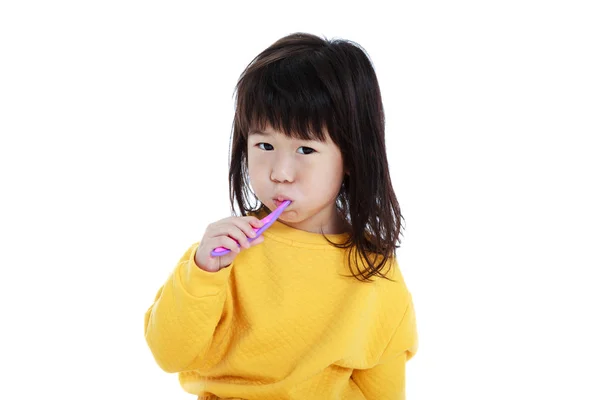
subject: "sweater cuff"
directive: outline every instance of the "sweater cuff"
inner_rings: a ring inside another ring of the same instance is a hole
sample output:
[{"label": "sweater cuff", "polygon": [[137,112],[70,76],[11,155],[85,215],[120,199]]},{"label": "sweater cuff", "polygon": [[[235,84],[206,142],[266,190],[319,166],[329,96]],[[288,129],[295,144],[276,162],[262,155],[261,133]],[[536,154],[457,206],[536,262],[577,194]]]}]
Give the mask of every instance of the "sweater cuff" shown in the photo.
[{"label": "sweater cuff", "polygon": [[189,252],[189,257],[180,264],[178,273],[180,282],[186,292],[195,297],[200,297],[213,296],[222,293],[227,286],[232,267],[231,265],[216,272],[209,272],[198,267],[194,259],[199,243],[193,246],[193,250]]}]

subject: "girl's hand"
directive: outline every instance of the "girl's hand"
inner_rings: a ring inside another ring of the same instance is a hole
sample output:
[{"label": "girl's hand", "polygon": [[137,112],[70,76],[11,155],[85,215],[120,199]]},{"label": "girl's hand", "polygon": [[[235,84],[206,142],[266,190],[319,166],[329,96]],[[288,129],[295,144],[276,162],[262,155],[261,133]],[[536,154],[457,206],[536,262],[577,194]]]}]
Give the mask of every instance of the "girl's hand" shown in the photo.
[{"label": "girl's hand", "polygon": [[[242,249],[250,248],[263,242],[265,237],[261,236],[251,242],[247,241],[249,237],[254,237],[255,233],[252,227],[259,228],[263,225],[258,218],[251,216],[244,217],[230,217],[220,220],[209,225],[206,230],[195,255],[195,261],[198,267],[209,272],[216,272],[225,267],[231,264],[235,257],[239,254]],[[210,253],[217,247],[223,247],[232,251],[222,256],[213,257]],[[235,241],[236,241],[241,245],[241,249]]]}]

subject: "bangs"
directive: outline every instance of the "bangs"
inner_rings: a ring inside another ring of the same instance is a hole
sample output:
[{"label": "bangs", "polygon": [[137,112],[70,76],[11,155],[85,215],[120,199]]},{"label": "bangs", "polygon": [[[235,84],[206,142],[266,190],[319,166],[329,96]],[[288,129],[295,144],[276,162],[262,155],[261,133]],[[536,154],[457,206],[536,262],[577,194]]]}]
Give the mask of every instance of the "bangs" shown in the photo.
[{"label": "bangs", "polygon": [[260,68],[249,68],[241,77],[236,87],[237,99],[236,121],[241,130],[241,134],[247,139],[250,130],[259,130],[264,131],[267,125],[291,138],[303,140],[315,140],[323,142],[327,140],[323,127],[331,134],[334,120],[332,98],[318,71],[323,71],[316,67],[311,60],[289,57],[265,65]]}]

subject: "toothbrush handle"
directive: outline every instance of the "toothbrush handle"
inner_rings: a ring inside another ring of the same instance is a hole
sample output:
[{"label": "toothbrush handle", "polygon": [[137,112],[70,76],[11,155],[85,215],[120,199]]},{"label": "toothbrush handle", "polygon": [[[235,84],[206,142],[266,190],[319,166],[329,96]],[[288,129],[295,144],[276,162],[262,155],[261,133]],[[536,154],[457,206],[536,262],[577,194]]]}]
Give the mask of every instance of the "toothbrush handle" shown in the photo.
[{"label": "toothbrush handle", "polygon": [[[251,242],[255,239],[259,237],[262,233],[274,223],[285,208],[291,204],[291,200],[287,200],[279,205],[276,210],[272,212],[261,220],[263,225],[259,228],[252,228],[256,235],[252,238],[248,238],[248,241]],[[211,252],[211,256],[215,257],[224,255],[232,251],[223,247],[217,247]],[[238,246],[241,247],[239,243],[234,239]]]},{"label": "toothbrush handle", "polygon": [[[248,238],[248,241],[251,242],[260,236],[272,223],[267,222],[267,217],[262,219],[263,226],[259,228],[252,228],[256,235],[255,237]],[[211,252],[211,256],[215,257],[218,256],[222,256],[227,254],[232,250],[222,247],[217,247]],[[237,243],[238,247],[242,247],[236,239],[232,239]]]}]

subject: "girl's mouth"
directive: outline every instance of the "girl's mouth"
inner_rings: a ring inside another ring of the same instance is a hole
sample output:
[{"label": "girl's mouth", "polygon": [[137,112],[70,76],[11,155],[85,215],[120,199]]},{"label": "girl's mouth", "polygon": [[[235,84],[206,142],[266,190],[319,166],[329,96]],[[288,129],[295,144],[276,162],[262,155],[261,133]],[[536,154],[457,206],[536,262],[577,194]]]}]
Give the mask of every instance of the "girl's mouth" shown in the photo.
[{"label": "girl's mouth", "polygon": [[285,200],[274,200],[275,203],[278,208],[282,203],[284,203]]}]

